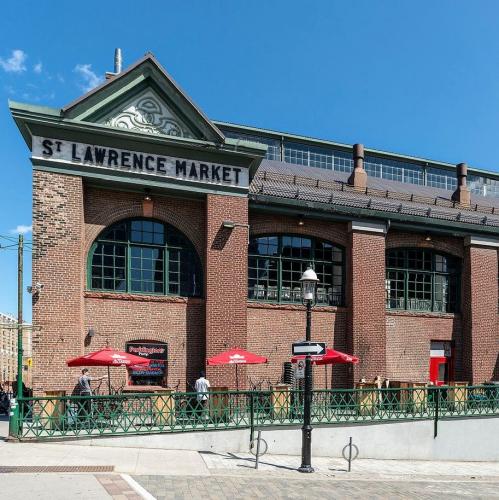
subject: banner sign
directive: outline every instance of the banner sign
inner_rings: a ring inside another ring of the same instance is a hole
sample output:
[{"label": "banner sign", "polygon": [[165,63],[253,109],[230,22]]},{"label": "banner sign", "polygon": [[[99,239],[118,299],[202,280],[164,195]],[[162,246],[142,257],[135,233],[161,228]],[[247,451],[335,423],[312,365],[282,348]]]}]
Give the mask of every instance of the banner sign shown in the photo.
[{"label": "banner sign", "polygon": [[126,344],[126,352],[137,356],[144,357],[150,360],[149,365],[145,366],[137,365],[130,367],[129,372],[131,376],[140,377],[162,377],[165,375],[166,367],[166,363],[168,358],[167,353],[167,343],[162,342],[158,343],[134,342],[130,342]]},{"label": "banner sign", "polygon": [[248,169],[221,164],[206,163],[187,159],[100,146],[33,136],[32,158],[73,165],[94,167],[105,170],[121,171],[133,174],[147,174],[155,177],[172,178],[180,180],[202,183],[223,185],[247,188],[249,184]]}]

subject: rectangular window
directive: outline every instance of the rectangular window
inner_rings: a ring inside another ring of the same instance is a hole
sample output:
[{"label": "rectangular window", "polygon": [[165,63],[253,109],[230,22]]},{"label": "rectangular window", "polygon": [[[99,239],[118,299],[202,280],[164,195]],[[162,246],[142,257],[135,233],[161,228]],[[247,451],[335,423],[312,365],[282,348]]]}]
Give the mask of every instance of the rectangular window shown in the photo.
[{"label": "rectangular window", "polygon": [[423,311],[446,312],[455,312],[458,308],[460,269],[459,259],[451,256],[440,254],[424,249],[395,249],[387,251],[386,266],[386,304],[387,308]]},{"label": "rectangular window", "polygon": [[164,250],[160,248],[152,248],[146,247],[130,246],[130,271],[131,275],[130,288],[130,292],[155,293],[164,293],[163,289],[164,275]]},{"label": "rectangular window", "polygon": [[92,288],[102,290],[126,292],[126,248],[124,244],[100,243],[97,246],[93,254],[92,261]]}]

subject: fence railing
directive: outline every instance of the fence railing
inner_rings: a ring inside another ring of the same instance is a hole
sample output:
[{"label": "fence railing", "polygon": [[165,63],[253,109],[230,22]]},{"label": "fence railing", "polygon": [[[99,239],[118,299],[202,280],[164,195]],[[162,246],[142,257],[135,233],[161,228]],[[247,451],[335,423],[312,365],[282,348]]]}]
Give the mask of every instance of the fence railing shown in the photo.
[{"label": "fence railing", "polygon": [[[198,401],[195,393],[182,393],[126,394],[107,396],[77,396],[24,398],[18,401],[17,418],[10,432],[20,438],[44,439],[62,437],[117,435],[243,428],[274,426],[299,425],[303,419],[303,391],[288,390],[281,387],[268,391],[211,392],[207,400]],[[495,385],[461,386],[385,389],[313,390],[312,407],[312,421],[314,425],[344,423],[357,423],[395,421],[419,419],[438,419],[450,417],[499,416],[499,386]]]}]

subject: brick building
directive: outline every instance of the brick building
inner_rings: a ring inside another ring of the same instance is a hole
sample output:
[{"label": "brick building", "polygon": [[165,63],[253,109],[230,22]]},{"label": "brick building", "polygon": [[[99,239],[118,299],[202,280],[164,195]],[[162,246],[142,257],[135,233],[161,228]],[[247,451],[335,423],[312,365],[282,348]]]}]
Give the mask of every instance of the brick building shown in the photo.
[{"label": "brick building", "polygon": [[[8,314],[0,313],[0,384],[6,391],[10,391],[16,378],[18,366],[17,349],[18,342],[17,319]],[[23,381],[27,387],[31,387],[31,383],[32,345],[31,341],[32,335],[30,325],[25,323],[23,333]]]},{"label": "brick building", "polygon": [[[33,281],[45,284],[33,298],[35,393],[62,388],[71,390],[80,370],[65,366],[66,359],[109,345],[120,350],[163,346],[166,354],[154,373],[130,373],[117,368],[112,379],[138,383],[159,383],[185,390],[205,365],[205,359],[235,345],[268,357],[269,363],[239,370],[244,383],[281,380],[292,342],[304,337],[305,317],[298,284],[302,272],[311,264],[320,278],[312,321],[312,336],[334,348],[357,355],[362,361],[356,366],[335,366],[331,373],[315,370],[316,385],[347,386],[360,378],[386,377],[393,380],[482,382],[499,377],[498,342],[499,175],[458,166],[308,138],[210,121],[196,106],[149,53],[127,70],[109,74],[105,83],[60,110],[10,102],[12,114],[33,156]],[[210,367],[207,371],[213,385],[234,385],[233,367]]]}]

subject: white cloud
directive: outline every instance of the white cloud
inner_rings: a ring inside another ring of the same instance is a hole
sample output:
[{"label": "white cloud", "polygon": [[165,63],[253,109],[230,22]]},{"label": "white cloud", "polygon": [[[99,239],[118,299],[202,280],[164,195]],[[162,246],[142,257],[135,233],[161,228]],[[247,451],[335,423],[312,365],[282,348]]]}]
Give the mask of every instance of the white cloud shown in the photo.
[{"label": "white cloud", "polygon": [[25,225],[19,225],[14,229],[10,230],[10,233],[13,234],[26,234],[32,232],[32,225],[29,226]]},{"label": "white cloud", "polygon": [[41,62],[38,63],[33,66],[33,71],[38,74],[40,74],[42,71],[43,66]]},{"label": "white cloud", "polygon": [[0,58],[0,66],[4,71],[18,73],[22,72],[26,70],[25,62],[27,58],[27,54],[23,51],[18,49],[12,51],[11,57],[7,59]]},{"label": "white cloud", "polygon": [[74,72],[78,73],[82,77],[83,81],[81,87],[86,93],[92,89],[97,86],[102,82],[103,78],[98,76],[91,68],[91,64],[79,64],[74,68]]}]

